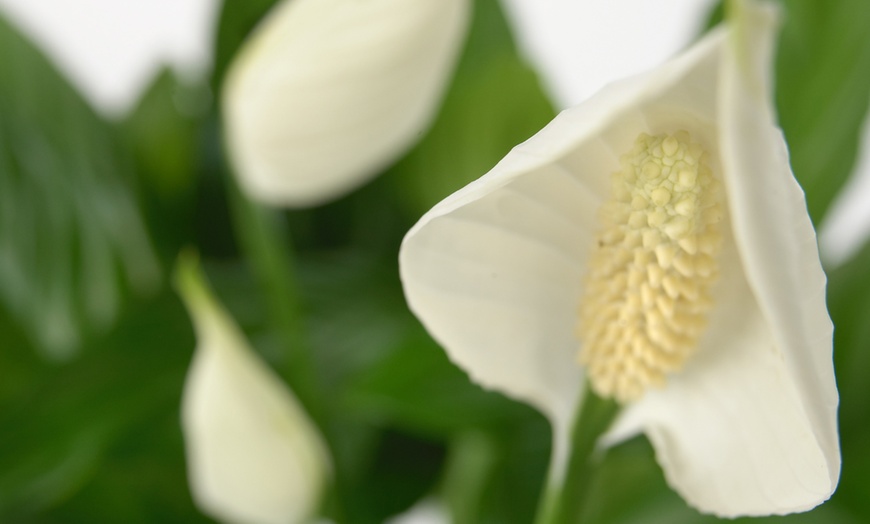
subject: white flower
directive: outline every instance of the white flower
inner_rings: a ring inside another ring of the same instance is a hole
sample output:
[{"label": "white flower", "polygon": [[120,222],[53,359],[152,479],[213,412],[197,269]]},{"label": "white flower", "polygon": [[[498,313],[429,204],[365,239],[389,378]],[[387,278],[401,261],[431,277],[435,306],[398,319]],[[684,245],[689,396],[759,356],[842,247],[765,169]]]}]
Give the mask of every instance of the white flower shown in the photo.
[{"label": "white flower", "polygon": [[224,99],[227,145],[241,185],[254,198],[274,205],[301,206],[315,205],[342,195],[381,171],[418,140],[433,117],[458,54],[471,6],[467,0],[286,0],[273,9],[240,52],[226,79]]},{"label": "white flower", "polygon": [[229,316],[211,295],[194,261],[182,259],[179,273],[179,289],[193,318],[198,344],[184,389],[182,419],[187,455],[189,482],[195,502],[206,513],[223,522],[237,524],[291,524],[307,522],[317,509],[329,470],[328,455],[321,436],[292,393],[283,383],[255,354]]},{"label": "white flower", "polygon": [[406,236],[400,253],[401,275],[409,306],[457,364],[467,370],[474,381],[531,404],[547,415],[554,427],[553,477],[557,483],[564,474],[569,432],[587,377],[593,390],[624,402],[624,410],[604,441],[609,445],[642,431],[650,438],[669,484],[697,509],[723,516],[781,514],[810,509],[828,498],[837,485],[840,463],[836,418],[838,399],[832,365],[832,327],[825,305],[825,279],[803,193],[790,171],[786,146],[775,121],[768,90],[777,14],[771,8],[746,3],[738,25],[716,29],[690,49],[652,72],[609,86],[582,105],[566,110],[535,136],[519,146],[486,175],[432,208]]}]

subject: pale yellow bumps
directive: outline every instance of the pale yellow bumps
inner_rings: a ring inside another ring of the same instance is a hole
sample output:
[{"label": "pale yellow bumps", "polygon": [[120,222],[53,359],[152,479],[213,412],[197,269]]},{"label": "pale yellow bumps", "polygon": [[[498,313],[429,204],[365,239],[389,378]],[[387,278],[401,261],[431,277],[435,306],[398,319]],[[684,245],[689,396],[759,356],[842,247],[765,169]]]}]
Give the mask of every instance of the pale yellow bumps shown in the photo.
[{"label": "pale yellow bumps", "polygon": [[718,275],[717,257],[721,248],[722,199],[720,185],[711,172],[709,155],[684,130],[672,134],[640,135],[631,151],[620,158],[621,169],[612,175],[612,197],[601,209],[602,228],[596,238],[580,308],[578,334],[581,344],[579,360],[586,368],[592,389],[600,396],[624,403],[640,398],[648,388],[663,386],[668,374],[680,370],[694,350],[706,326],[708,310],[712,307],[711,288]]}]

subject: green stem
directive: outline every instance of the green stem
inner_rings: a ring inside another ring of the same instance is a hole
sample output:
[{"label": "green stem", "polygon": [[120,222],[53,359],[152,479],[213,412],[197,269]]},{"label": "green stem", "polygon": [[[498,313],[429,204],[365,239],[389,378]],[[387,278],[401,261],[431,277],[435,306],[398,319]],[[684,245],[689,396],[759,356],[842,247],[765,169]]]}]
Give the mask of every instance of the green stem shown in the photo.
[{"label": "green stem", "polygon": [[[327,419],[318,382],[316,378],[312,353],[307,335],[303,304],[297,281],[292,247],[285,222],[279,212],[258,205],[241,192],[233,177],[227,176],[228,194],[236,236],[246,259],[267,302],[270,323],[280,336],[286,358],[283,366],[284,374],[295,394],[310,416],[321,429],[333,450],[335,445],[327,428]],[[342,497],[339,476],[335,477],[333,489],[328,490],[326,499],[322,503],[323,514],[336,522],[345,522],[345,513]]]},{"label": "green stem", "polygon": [[266,300],[271,325],[278,331],[286,357],[283,367],[284,373],[297,396],[314,420],[320,422],[320,412],[312,359],[308,344],[300,295],[295,277],[293,250],[282,218],[277,212],[258,205],[241,192],[233,177],[227,176],[229,198],[236,238]]},{"label": "green stem", "polygon": [[491,481],[497,465],[497,449],[490,436],[485,433],[477,431],[466,431],[452,440],[442,483],[442,495],[450,510],[452,524],[478,524],[481,520],[481,505],[486,489]]},{"label": "green stem", "polygon": [[582,522],[589,495],[598,467],[603,459],[603,453],[596,453],[596,445],[600,437],[609,427],[619,410],[619,405],[610,400],[602,399],[587,389],[571,431],[571,448],[565,476],[560,485],[548,485],[535,523],[540,524],[578,524]]}]

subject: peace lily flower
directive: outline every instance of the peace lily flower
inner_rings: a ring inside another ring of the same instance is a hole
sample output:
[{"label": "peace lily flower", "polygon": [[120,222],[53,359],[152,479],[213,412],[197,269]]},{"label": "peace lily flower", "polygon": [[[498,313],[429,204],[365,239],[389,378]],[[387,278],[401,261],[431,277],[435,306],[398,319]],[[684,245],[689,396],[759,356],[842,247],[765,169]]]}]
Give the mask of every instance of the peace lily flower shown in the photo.
[{"label": "peace lily flower", "polygon": [[285,0],[268,15],[236,57],[226,80],[224,98],[227,145],[241,185],[253,198],[274,205],[311,206],[342,195],[378,173],[416,142],[431,121],[455,63],[467,23],[470,6],[468,0]]},{"label": "peace lily flower", "polygon": [[255,354],[229,316],[212,296],[194,260],[188,257],[180,261],[178,287],[193,319],[198,344],[184,389],[182,419],[187,455],[189,482],[195,502],[206,513],[223,522],[237,524],[291,524],[307,522],[317,508],[329,470],[328,452],[318,431],[290,390]]},{"label": "peace lily flower", "polygon": [[837,486],[840,464],[836,417],[838,399],[832,366],[832,327],[825,305],[825,279],[803,193],[789,168],[787,151],[768,96],[777,17],[774,8],[744,1],[734,24],[716,29],[684,53],[651,72],[609,86],[583,104],[563,112],[534,137],[514,149],[486,175],[439,203],[407,234],[400,252],[401,276],[409,306],[450,355],[477,382],[539,408],[555,427],[551,482],[564,478],[572,424],[586,384],[601,396],[620,401],[623,411],[601,443],[610,446],[642,431],[650,439],[669,484],[694,508],[721,516],[780,514],[807,510],[826,500]]}]

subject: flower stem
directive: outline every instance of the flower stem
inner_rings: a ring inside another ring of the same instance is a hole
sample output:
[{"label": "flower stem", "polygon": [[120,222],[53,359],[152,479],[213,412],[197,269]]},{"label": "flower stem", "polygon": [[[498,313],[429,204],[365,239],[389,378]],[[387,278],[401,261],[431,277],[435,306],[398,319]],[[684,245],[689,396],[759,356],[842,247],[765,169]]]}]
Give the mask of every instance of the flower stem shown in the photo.
[{"label": "flower stem", "polygon": [[496,445],[486,433],[475,431],[468,431],[462,433],[452,440],[442,486],[442,495],[450,511],[452,524],[478,524],[481,520],[481,506],[485,492],[497,466],[497,456]]},{"label": "flower stem", "polygon": [[280,215],[276,212],[258,205],[243,194],[232,177],[227,177],[228,193],[236,236],[246,259],[265,298],[271,325],[277,329],[286,357],[283,367],[284,373],[296,395],[307,409],[311,417],[319,422],[320,416],[314,379],[313,364],[306,337],[300,295],[295,276],[293,251]]},{"label": "flower stem", "polygon": [[598,467],[603,459],[603,453],[597,452],[596,445],[599,438],[609,427],[619,410],[619,405],[613,401],[600,398],[587,388],[577,414],[571,434],[571,445],[570,456],[565,475],[561,485],[548,485],[536,520],[537,524],[578,524],[582,522],[589,495]]},{"label": "flower stem", "polygon": [[[252,271],[266,302],[270,325],[276,330],[282,345],[284,359],[282,366],[283,375],[308,414],[322,430],[331,448],[335,449],[335,442],[328,430],[327,417],[321,388],[315,373],[315,365],[306,327],[304,305],[298,285],[293,246],[283,217],[279,212],[260,205],[248,198],[240,189],[233,177],[227,176],[227,190],[235,233],[243,254]],[[332,490],[328,490],[321,506],[321,514],[335,522],[344,522],[346,513],[340,482],[336,476]]]}]

